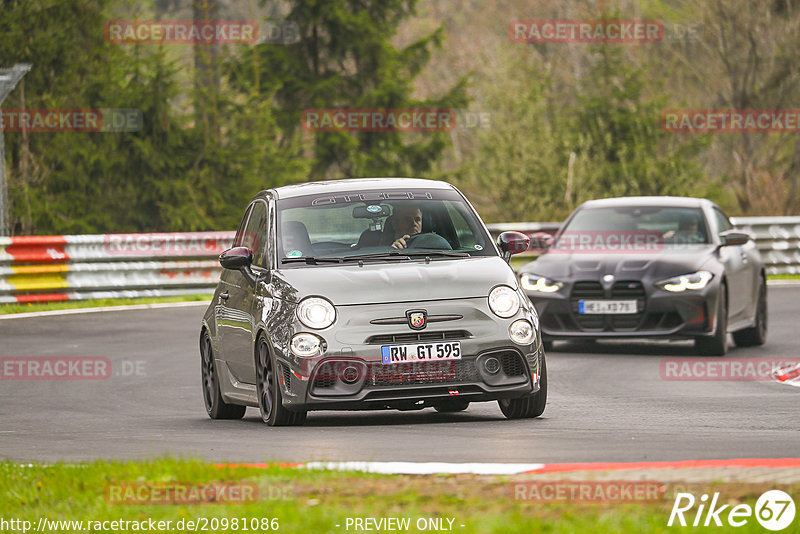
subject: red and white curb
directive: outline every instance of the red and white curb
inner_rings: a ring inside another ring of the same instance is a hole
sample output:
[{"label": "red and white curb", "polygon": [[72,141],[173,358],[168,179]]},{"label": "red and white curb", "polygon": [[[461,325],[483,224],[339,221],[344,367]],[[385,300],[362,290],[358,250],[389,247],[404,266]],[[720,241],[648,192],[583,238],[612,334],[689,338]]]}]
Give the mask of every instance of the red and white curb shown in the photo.
[{"label": "red and white curb", "polygon": [[786,469],[791,468],[800,468],[800,458],[742,458],[732,459],[631,462],[552,463],[456,463],[434,462],[370,462],[362,461],[283,463],[241,463],[215,464],[220,468],[262,468],[281,467],[361,472],[383,474],[407,474],[411,475],[448,474],[506,475],[568,472],[673,469],[764,468]]}]

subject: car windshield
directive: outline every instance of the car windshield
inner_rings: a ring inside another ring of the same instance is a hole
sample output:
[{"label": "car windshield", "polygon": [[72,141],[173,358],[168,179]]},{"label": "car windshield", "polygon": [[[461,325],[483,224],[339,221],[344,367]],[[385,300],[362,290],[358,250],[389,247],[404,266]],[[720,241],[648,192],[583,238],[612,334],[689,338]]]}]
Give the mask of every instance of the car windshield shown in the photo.
[{"label": "car windshield", "polygon": [[631,247],[643,247],[656,248],[664,246],[708,244],[709,240],[707,226],[701,209],[663,206],[628,206],[622,207],[582,208],[575,214],[564,228],[553,247],[558,249],[581,248],[609,249]]},{"label": "car windshield", "polygon": [[489,236],[473,211],[457,191],[451,190],[414,190],[355,191],[321,195],[312,195],[278,200],[278,262],[283,268],[310,264],[329,264],[353,261],[397,261],[425,255],[433,260],[463,257],[497,255]]}]

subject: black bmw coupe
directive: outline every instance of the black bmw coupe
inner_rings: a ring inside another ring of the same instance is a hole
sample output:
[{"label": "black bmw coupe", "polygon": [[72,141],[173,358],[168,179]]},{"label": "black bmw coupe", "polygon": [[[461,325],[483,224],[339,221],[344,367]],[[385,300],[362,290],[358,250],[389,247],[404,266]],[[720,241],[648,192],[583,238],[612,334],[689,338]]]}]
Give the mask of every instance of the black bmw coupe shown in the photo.
[{"label": "black bmw coupe", "polygon": [[693,339],[699,354],[722,355],[727,352],[729,332],[738,346],[762,345],[767,333],[767,306],[765,270],[759,253],[750,236],[735,229],[723,211],[710,200],[679,197],[628,197],[589,201],[577,208],[554,237],[548,239],[540,256],[519,271],[521,286],[539,311],[542,336],[548,346],[556,339],[641,338]]}]

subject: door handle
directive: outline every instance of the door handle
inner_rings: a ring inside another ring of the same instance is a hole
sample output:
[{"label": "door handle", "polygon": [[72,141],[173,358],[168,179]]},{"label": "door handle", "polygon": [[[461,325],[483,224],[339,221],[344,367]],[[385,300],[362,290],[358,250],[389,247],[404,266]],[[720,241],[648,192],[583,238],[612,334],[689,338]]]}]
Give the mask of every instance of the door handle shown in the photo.
[{"label": "door handle", "polygon": [[220,294],[219,297],[220,301],[226,300],[229,298],[229,294],[226,290],[226,292]]}]

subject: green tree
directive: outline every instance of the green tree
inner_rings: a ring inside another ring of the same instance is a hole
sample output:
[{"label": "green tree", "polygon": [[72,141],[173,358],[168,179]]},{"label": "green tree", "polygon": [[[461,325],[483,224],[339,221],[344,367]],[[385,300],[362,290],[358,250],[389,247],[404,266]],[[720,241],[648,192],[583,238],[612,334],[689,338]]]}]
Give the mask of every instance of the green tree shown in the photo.
[{"label": "green tree", "polygon": [[414,14],[415,0],[291,0],[288,20],[298,23],[299,41],[288,46],[260,45],[236,58],[228,65],[232,83],[245,93],[255,92],[274,101],[277,123],[284,134],[282,142],[286,147],[296,143],[298,136],[310,143],[313,161],[310,177],[315,179],[332,177],[378,175],[419,175],[426,172],[448,144],[448,132],[416,134],[396,132],[367,133],[331,132],[301,132],[301,111],[311,108],[398,108],[421,107],[456,108],[466,105],[465,79],[461,79],[442,96],[434,99],[417,99],[412,97],[414,90],[413,82],[429,61],[432,49],[442,44],[443,28],[401,49],[396,48],[391,42],[400,21]]}]

